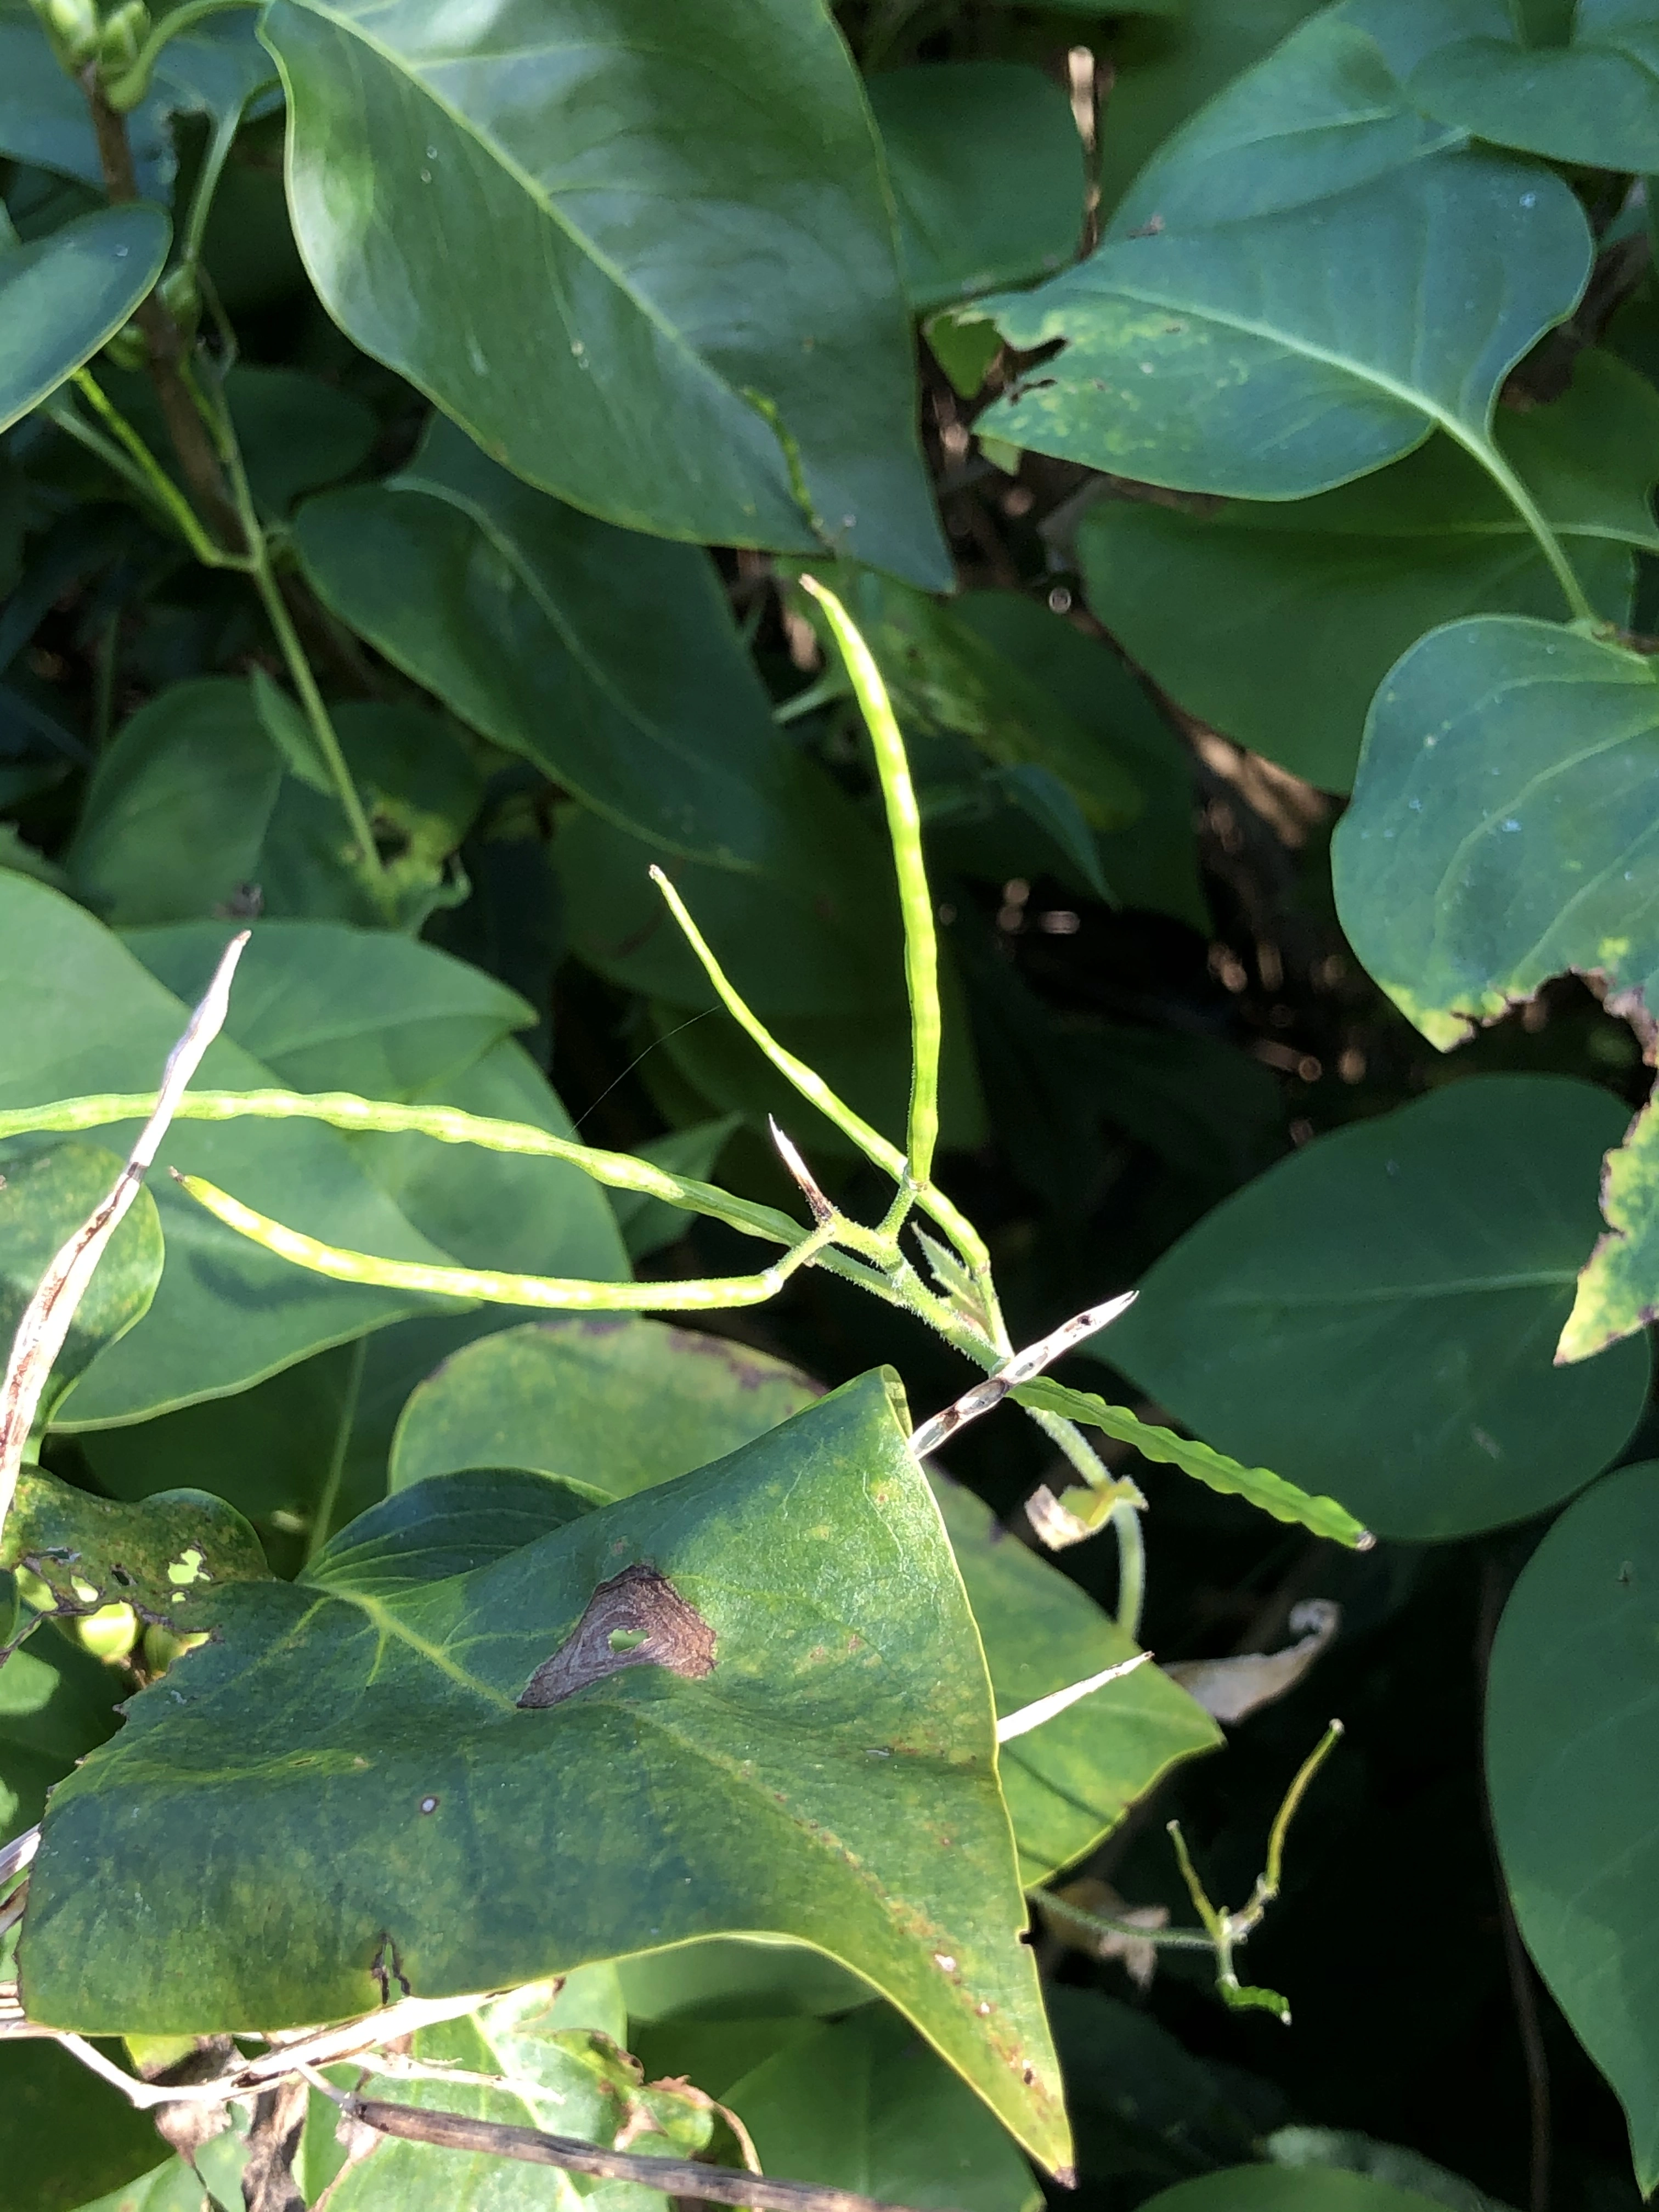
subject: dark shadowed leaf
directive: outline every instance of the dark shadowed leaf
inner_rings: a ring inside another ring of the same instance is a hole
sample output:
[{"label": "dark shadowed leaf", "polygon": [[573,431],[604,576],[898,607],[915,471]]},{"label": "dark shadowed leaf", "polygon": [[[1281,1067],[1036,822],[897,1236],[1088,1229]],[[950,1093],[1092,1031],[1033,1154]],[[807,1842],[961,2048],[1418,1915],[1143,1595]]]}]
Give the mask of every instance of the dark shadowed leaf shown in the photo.
[{"label": "dark shadowed leaf", "polygon": [[1617,1454],[1642,1407],[1650,1367],[1644,1346],[1620,1346],[1593,1370],[1551,1364],[1577,1271],[1593,1237],[1595,1164],[1624,1125],[1618,1101],[1589,1085],[1547,1077],[1498,1076],[1462,1082],[1306,1146],[1217,1207],[1156,1263],[1103,1347],[1113,1362],[1200,1436],[1242,1461],[1268,1465],[1304,1490],[1335,1495],[1365,1526],[1387,1537],[1444,1539],[1522,1519],[1570,1496]]},{"label": "dark shadowed leaf", "polygon": [[900,255],[909,304],[919,314],[995,287],[1050,275],[1075,256],[1082,230],[1084,175],[1082,149],[1066,96],[1060,86],[1036,69],[1009,63],[968,62],[900,69],[876,75],[867,84],[871,105],[880,132],[897,210]]},{"label": "dark shadowed leaf", "polygon": [[685,2023],[645,2038],[641,2054],[651,2070],[684,2075],[736,2113],[746,2127],[765,2172],[858,2191],[920,2209],[959,2208],[961,2212],[1036,2212],[1042,2200],[1030,2168],[993,2118],[903,2021],[887,2007],[869,2007],[839,2022],[756,2019]]},{"label": "dark shadowed leaf", "polygon": [[1644,1461],[1601,1481],[1557,1522],[1527,1565],[1506,1607],[1492,1652],[1486,1727],[1487,1775],[1499,1850],[1520,1929],[1552,1992],[1625,2105],[1638,2185],[1645,2195],[1659,2182],[1659,2008],[1654,1966],[1659,1938],[1650,1905],[1659,1871],[1659,1782],[1650,1754],[1653,1712],[1659,1692],[1659,1463]]},{"label": "dark shadowed leaf", "polygon": [[1409,79],[1409,95],[1424,112],[1480,138],[1568,163],[1643,173],[1659,167],[1659,25],[1644,0],[1577,0],[1571,37],[1565,45],[1553,47],[1528,39],[1499,9],[1485,35],[1450,37],[1420,60]]},{"label": "dark shadowed leaf", "polygon": [[1148,2212],[1428,2212],[1434,2200],[1361,2174],[1319,2166],[1284,2168],[1270,2165],[1228,2168],[1168,2189],[1152,2199]]},{"label": "dark shadowed leaf", "polygon": [[665,849],[739,868],[820,874],[823,821],[838,796],[772,726],[767,696],[739,641],[714,564],[702,550],[665,544],[611,526],[525,485],[439,417],[406,470],[387,482],[308,501],[297,521],[297,541],[310,578],[332,609],[474,727],[529,759],[611,821]]}]

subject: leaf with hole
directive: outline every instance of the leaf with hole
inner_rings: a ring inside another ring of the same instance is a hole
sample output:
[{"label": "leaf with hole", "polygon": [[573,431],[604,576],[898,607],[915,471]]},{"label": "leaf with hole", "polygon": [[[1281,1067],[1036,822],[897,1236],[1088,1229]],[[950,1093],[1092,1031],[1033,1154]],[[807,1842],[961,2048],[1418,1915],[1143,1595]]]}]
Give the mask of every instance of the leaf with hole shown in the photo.
[{"label": "leaf with hole", "polygon": [[1157,1261],[1142,1281],[1139,1301],[1102,1341],[1101,1353],[1197,1433],[1239,1460],[1268,1464],[1307,1491],[1328,1492],[1382,1537],[1439,1540],[1516,1522],[1563,1501],[1616,1456],[1644,1401],[1650,1367],[1645,1346],[1617,1346],[1597,1368],[1557,1368],[1552,1354],[1594,1226],[1595,1166],[1623,1126],[1623,1109],[1605,1091],[1562,1078],[1514,1075],[1467,1079],[1305,1146],[1218,1206]]},{"label": "leaf with hole", "polygon": [[[461,20],[416,0],[272,0],[260,27],[282,70],[291,116],[287,188],[300,249],[325,307],[357,344],[416,384],[514,473],[612,523],[665,537],[811,553],[828,540],[930,586],[950,575],[913,425],[915,374],[878,139],[856,76],[825,9],[769,0],[688,15],[670,0],[593,8],[520,0]],[[394,174],[404,182],[390,197],[375,182]]]},{"label": "leaf with hole", "polygon": [[[356,2013],[377,2001],[376,1968],[422,1995],[518,1984],[654,1944],[732,1929],[773,1930],[819,1945],[874,1980],[1046,2164],[1065,2166],[1069,2148],[996,1768],[992,1705],[978,1639],[945,1534],[882,1375],[871,1373],[715,1465],[596,1511],[471,1571],[380,1592],[353,1571],[365,1530],[345,1531],[299,1585],[240,1585],[222,1594],[217,1636],[133,1703],[124,1732],[59,1789],[50,1808],[25,1923],[32,2014],[60,2026],[158,2033],[259,2019],[267,2027]],[[525,1686],[629,1568],[649,1568],[713,1638],[709,1672],[593,1660],[584,1684],[544,1711],[523,1709]],[[559,1804],[580,1804],[589,1845],[576,1857],[557,1849]],[[257,1899],[265,1940],[250,1950],[243,1929]],[[326,1861],[326,1883],[295,1878]]]},{"label": "leaf with hole", "polygon": [[1490,434],[1498,389],[1514,362],[1574,307],[1589,273],[1591,244],[1578,204],[1560,180],[1537,168],[1468,147],[1413,109],[1400,77],[1425,35],[1411,17],[1384,43],[1383,11],[1353,0],[1316,17],[1195,117],[1152,161],[1117,210],[1109,235],[1091,259],[1031,292],[984,302],[1008,343],[1024,349],[1067,343],[978,418],[984,433],[1121,475],[1181,489],[1276,501],[1316,495],[1406,455],[1440,427],[1462,443],[1515,499],[1518,489]]}]

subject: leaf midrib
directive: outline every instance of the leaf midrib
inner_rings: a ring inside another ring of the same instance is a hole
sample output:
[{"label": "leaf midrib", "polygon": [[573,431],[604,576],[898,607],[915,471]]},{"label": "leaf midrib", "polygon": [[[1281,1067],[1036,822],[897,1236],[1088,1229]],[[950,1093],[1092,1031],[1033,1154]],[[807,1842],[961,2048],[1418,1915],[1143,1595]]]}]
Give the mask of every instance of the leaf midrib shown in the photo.
[{"label": "leaf midrib", "polygon": [[446,118],[454,129],[513,180],[527,199],[569,241],[683,359],[739,406],[750,404],[643,294],[627,280],[623,271],[567,216],[534,178],[495,140],[487,137],[422,75],[364,28],[365,15],[343,15],[320,0],[289,0],[297,10],[313,15],[374,54],[393,76],[416,90]]}]

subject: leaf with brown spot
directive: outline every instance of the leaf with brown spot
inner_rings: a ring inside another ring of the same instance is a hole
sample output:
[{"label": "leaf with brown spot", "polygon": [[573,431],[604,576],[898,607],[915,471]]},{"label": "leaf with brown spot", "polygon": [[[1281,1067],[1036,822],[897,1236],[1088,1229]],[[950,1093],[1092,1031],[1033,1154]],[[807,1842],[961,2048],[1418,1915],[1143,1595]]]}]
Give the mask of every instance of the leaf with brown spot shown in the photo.
[{"label": "leaf with brown spot", "polygon": [[548,1709],[624,1668],[647,1664],[660,1666],[690,1680],[708,1676],[714,1666],[715,1637],[707,1621],[651,1566],[641,1562],[599,1586],[571,1637],[537,1668],[516,1702],[523,1709]]}]

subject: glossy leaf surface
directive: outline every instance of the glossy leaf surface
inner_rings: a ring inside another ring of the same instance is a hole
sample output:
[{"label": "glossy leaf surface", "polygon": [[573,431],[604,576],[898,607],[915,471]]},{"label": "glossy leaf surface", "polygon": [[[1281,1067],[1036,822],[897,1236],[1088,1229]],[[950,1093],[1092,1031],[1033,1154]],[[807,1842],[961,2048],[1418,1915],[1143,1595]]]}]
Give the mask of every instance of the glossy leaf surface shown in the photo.
[{"label": "glossy leaf surface", "polygon": [[8,245],[0,235],[0,429],[4,429],[45,399],[122,327],[160,276],[171,236],[167,218],[160,208],[143,203],[96,210],[27,246]]},{"label": "glossy leaf surface", "polygon": [[[942,586],[949,574],[911,423],[914,368],[875,131],[846,53],[823,9],[777,0],[692,19],[667,0],[641,9],[498,0],[482,9],[409,0],[274,0],[261,30],[281,64],[293,117],[288,192],[301,251],[324,304],[358,343],[415,382],[514,472],[615,523],[664,536],[811,552],[827,538],[921,582]],[[452,312],[434,317],[417,303],[442,293]],[[388,197],[373,181],[393,174],[400,189]]]},{"label": "glossy leaf surface", "polygon": [[[819,1944],[874,1978],[1045,2161],[1065,2165],[1069,2152],[995,1766],[991,1705],[977,1638],[943,1531],[880,1375],[867,1375],[726,1462],[593,1513],[465,1574],[380,1583],[348,1531],[301,1584],[228,1591],[216,1642],[191,1655],[55,1798],[32,1884],[26,1934],[31,2006],[40,2017],[161,2031],[256,2017],[271,2025],[352,2012],[374,2002],[377,1956],[419,1993],[520,1982],[660,1942],[732,1928],[769,1928]],[[605,1655],[564,1661],[560,1701],[530,1711],[515,1703],[588,1613],[599,1587],[647,1559],[692,1643],[677,1669]],[[573,1790],[592,1847],[576,1860],[559,1852],[548,1812]],[[319,1704],[313,1686],[322,1669],[360,1694]],[[270,1939],[250,1952],[242,1929],[255,1898]],[[326,1886],[293,1879],[325,1852]]]},{"label": "glossy leaf surface", "polygon": [[1638,2185],[1646,2193],[1659,2181],[1659,2002],[1654,1996],[1656,1933],[1650,1903],[1659,1873],[1659,1784],[1650,1756],[1651,1717],[1659,1692],[1659,1464],[1644,1461],[1601,1481],[1554,1524],[1527,1565],[1507,1605],[1492,1651],[1486,1729],[1487,1773],[1498,1847],[1521,1932],[1559,2004],[1625,2105]]},{"label": "glossy leaf surface", "polygon": [[1650,1363],[1643,1346],[1618,1347],[1596,1368],[1555,1368],[1553,1352],[1590,1241],[1596,1163],[1624,1125],[1622,1109],[1605,1091],[1559,1079],[1512,1076],[1465,1081],[1304,1146],[1216,1208],[1152,1267],[1139,1299],[1107,1340],[1110,1359],[1203,1437],[1243,1461],[1264,1462],[1309,1491],[1330,1492],[1378,1535],[1442,1540],[1522,1519],[1570,1496],[1608,1462],[1631,1431],[1645,1393]]},{"label": "glossy leaf surface", "polygon": [[1659,26],[1644,0],[1577,0],[1571,40],[1558,47],[1527,40],[1515,25],[1493,26],[1496,34],[1450,39],[1420,60],[1408,82],[1411,98],[1424,112],[1489,142],[1524,149],[1563,162],[1644,173],[1659,167]]}]

